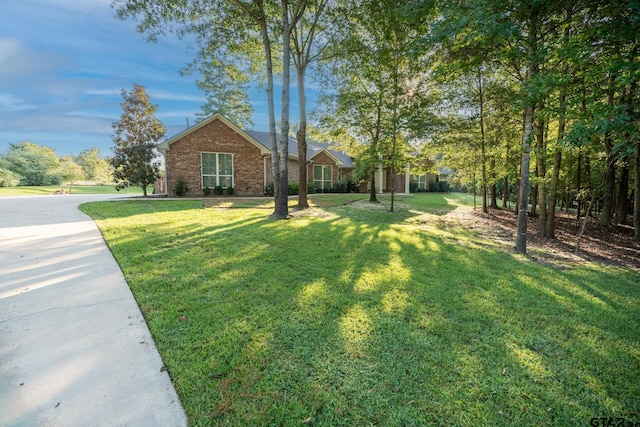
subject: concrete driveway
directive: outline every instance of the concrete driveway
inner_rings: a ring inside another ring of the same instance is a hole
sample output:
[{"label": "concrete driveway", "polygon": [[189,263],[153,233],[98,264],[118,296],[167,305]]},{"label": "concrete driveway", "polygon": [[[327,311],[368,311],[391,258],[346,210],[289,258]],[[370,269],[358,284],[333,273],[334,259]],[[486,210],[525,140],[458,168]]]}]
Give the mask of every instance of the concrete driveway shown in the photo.
[{"label": "concrete driveway", "polygon": [[183,426],[187,424],[183,410],[138,307],[120,270],[93,221],[76,208],[82,202],[109,199],[114,196],[46,196],[0,197],[0,426]]}]

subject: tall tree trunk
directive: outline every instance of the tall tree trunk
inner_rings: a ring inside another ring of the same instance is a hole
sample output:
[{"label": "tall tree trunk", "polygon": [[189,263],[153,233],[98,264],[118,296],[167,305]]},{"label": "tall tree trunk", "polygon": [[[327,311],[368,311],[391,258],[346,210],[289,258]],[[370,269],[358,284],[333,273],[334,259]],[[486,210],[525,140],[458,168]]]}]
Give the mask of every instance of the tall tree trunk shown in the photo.
[{"label": "tall tree trunk", "polygon": [[[535,218],[537,214],[538,200],[538,194],[539,194],[537,182],[533,185],[530,198],[531,198],[531,206],[529,212],[529,217],[534,218]],[[534,175],[537,181],[538,175],[538,171],[537,167],[534,171]]]},{"label": "tall tree trunk", "polygon": [[635,145],[634,166],[634,212],[633,217],[634,231],[634,235],[635,239],[640,240],[640,139],[638,139]]},{"label": "tall tree trunk", "polygon": [[[584,189],[584,194],[589,195],[590,197],[592,190],[591,176],[590,165],[590,154],[585,152],[584,177],[583,187]],[[584,205],[585,209],[584,216],[591,216],[594,203],[587,208],[586,199]]]},{"label": "tall tree trunk", "polygon": [[288,155],[290,95],[290,66],[291,56],[290,49],[291,27],[289,20],[288,3],[289,0],[281,0],[282,14],[282,79],[281,124],[280,134],[281,152],[279,170],[279,185],[280,191],[279,196],[275,201],[275,210],[272,216],[275,219],[282,219],[288,217]]},{"label": "tall tree trunk", "polygon": [[526,108],[525,115],[525,129],[523,134],[522,147],[521,172],[518,201],[518,214],[516,240],[516,244],[515,249],[517,253],[526,254],[527,231],[528,203],[529,172],[530,162],[530,148],[533,124],[533,117],[534,109],[532,100]]},{"label": "tall tree trunk", "polygon": [[496,162],[495,157],[492,157],[490,161],[490,167],[491,183],[492,181],[491,188],[491,202],[490,206],[493,210],[498,208],[497,201],[497,194],[496,171]]},{"label": "tall tree trunk", "polygon": [[484,121],[484,102],[483,81],[482,70],[478,69],[478,89],[480,113],[481,147],[481,158],[482,198],[482,209],[484,213],[488,213],[487,198],[487,170],[486,147],[486,141]]},{"label": "tall tree trunk", "polygon": [[520,192],[521,194],[520,186],[522,179],[522,175],[521,170],[518,170],[519,167],[521,169],[522,165],[520,160],[518,167],[517,165],[516,167],[515,174],[516,178],[515,199],[514,212],[517,216],[519,214],[520,200]]},{"label": "tall tree trunk", "polygon": [[274,90],[273,67],[271,41],[269,37],[263,2],[258,2],[259,10],[257,19],[260,29],[265,57],[265,65],[267,77],[267,89],[266,87],[269,122],[269,127],[271,151],[271,158],[272,176],[274,188],[274,201],[277,209],[278,200],[281,196],[279,173],[279,158],[277,138],[277,133],[275,121]]},{"label": "tall tree trunk", "polygon": [[622,167],[619,187],[618,198],[615,215],[615,222],[618,224],[626,224],[626,220],[629,210],[629,164],[626,160]]},{"label": "tall tree trunk", "polygon": [[606,165],[605,180],[603,192],[603,199],[602,210],[600,218],[600,224],[604,226],[611,226],[614,207],[615,179],[615,154],[613,153],[611,139],[610,135],[606,135],[605,137]]},{"label": "tall tree trunk", "polygon": [[[528,88],[525,112],[524,130],[522,141],[521,174],[519,194],[519,200],[515,252],[522,254],[526,254],[527,231],[527,212],[530,159],[530,150],[533,131],[534,110],[536,103],[532,88]],[[529,20],[527,40],[527,51],[528,61],[526,73],[526,84],[531,83],[538,73],[539,66],[537,61],[538,19],[537,13],[533,13]]]},{"label": "tall tree trunk", "polygon": [[377,203],[378,202],[376,193],[375,178],[378,168],[374,163],[371,168],[370,181],[370,195],[369,202],[373,203]]},{"label": "tall tree trunk", "polygon": [[581,176],[582,172],[581,168],[582,164],[582,154],[581,150],[578,151],[577,168],[577,179],[576,188],[577,198],[576,196],[577,202],[577,206],[576,219],[580,218],[582,204],[581,189]]},{"label": "tall tree trunk", "polygon": [[556,147],[554,153],[554,160],[551,184],[550,189],[548,208],[545,229],[545,237],[550,238],[555,238],[555,223],[557,199],[560,169],[562,162],[562,150],[558,147]]},{"label": "tall tree trunk", "polygon": [[565,135],[566,122],[565,109],[566,94],[564,88],[560,92],[560,112],[556,145],[554,153],[554,159],[552,175],[550,189],[550,193],[548,207],[548,212],[546,220],[545,235],[548,238],[555,238],[555,218],[559,178],[562,159],[562,154],[561,145]]},{"label": "tall tree trunk", "polygon": [[307,125],[306,102],[306,98],[304,82],[306,67],[302,64],[297,64],[297,82],[299,102],[300,127],[296,134],[298,148],[299,174],[299,189],[297,209],[301,210],[309,208],[307,193],[307,148],[306,133]]},{"label": "tall tree trunk", "polygon": [[536,166],[538,178],[538,199],[540,206],[540,212],[538,220],[538,237],[546,237],[547,202],[546,183],[545,184],[546,172],[546,155],[545,132],[545,119],[540,119],[537,125],[538,131],[536,136],[537,140],[536,146],[537,150],[536,162]]},{"label": "tall tree trunk", "polygon": [[[604,226],[611,226],[614,208],[615,180],[615,161],[616,156],[613,150],[613,144],[610,132],[606,132],[604,136],[604,141],[605,151],[607,155],[606,160],[606,167],[602,211],[600,218],[600,224]],[[608,92],[608,103],[609,107],[613,107],[615,98],[614,96],[613,81],[614,77],[611,75],[611,86]]]},{"label": "tall tree trunk", "polygon": [[508,208],[509,188],[509,182],[508,175],[505,175],[504,178],[503,190],[502,201],[502,206],[503,210]]}]

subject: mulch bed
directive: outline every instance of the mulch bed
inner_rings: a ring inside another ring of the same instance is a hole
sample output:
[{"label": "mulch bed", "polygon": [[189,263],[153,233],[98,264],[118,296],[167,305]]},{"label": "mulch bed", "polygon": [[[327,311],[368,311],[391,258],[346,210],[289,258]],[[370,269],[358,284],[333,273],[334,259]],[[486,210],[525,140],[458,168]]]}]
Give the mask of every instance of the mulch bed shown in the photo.
[{"label": "mulch bed", "polygon": [[[539,238],[536,234],[538,230],[537,218],[528,218],[528,226],[527,245],[529,256],[541,262],[556,264],[553,260],[563,259],[577,261],[584,260],[598,262],[606,264],[640,270],[640,241],[635,239],[633,227],[626,225],[615,225],[611,227],[605,227],[599,224],[595,218],[589,218],[580,245],[580,250],[578,254],[574,254],[578,234],[584,217],[578,221],[574,215],[563,213],[557,213],[556,220],[556,239]],[[488,215],[479,210],[472,213],[473,219],[476,223],[475,228],[486,236],[506,243],[510,241],[512,247],[515,243],[517,215],[512,211],[508,210],[490,209]]]}]

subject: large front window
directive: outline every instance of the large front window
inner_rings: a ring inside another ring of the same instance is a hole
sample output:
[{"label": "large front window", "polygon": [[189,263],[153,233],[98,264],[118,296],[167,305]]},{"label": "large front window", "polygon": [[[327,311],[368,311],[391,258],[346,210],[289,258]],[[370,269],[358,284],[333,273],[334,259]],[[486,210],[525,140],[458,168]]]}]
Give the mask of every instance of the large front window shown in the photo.
[{"label": "large front window", "polygon": [[414,182],[418,183],[417,184],[417,188],[420,189],[426,189],[426,175],[415,175],[414,178]]},{"label": "large front window", "polygon": [[224,153],[202,153],[202,188],[213,188],[220,185],[222,188],[233,187],[233,155]]},{"label": "large front window", "polygon": [[315,187],[319,189],[328,189],[332,188],[332,165],[314,165],[313,173],[314,183]]}]

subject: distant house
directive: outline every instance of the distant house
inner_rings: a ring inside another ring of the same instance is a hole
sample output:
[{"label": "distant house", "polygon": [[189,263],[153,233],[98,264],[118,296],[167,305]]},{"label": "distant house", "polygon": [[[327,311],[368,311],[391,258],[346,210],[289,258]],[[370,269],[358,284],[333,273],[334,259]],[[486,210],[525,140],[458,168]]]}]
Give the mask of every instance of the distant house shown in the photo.
[{"label": "distant house", "polygon": [[[223,188],[232,187],[236,196],[263,196],[267,186],[273,182],[271,163],[270,136],[268,132],[251,131],[243,130],[220,114],[217,113],[159,144],[157,149],[165,158],[165,188],[168,194],[172,193],[178,180],[183,180],[187,187],[187,195],[197,196],[202,195],[202,189],[206,187],[213,188],[219,185]],[[339,181],[348,179],[356,168],[352,158],[344,153],[333,149],[327,144],[308,141],[307,162],[307,178],[318,189],[325,190],[333,188]],[[409,182],[413,179],[425,186],[427,185],[427,175],[413,178],[409,173],[409,169],[392,180],[389,171],[381,168],[376,175],[376,186],[378,191],[390,191],[390,183],[395,183],[396,192],[409,192]],[[291,136],[288,141],[289,159],[289,182],[299,182],[299,177],[297,141]],[[361,189],[366,190],[366,182]]]}]

